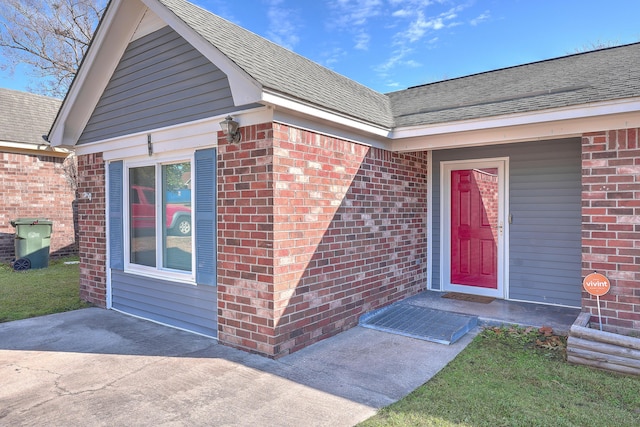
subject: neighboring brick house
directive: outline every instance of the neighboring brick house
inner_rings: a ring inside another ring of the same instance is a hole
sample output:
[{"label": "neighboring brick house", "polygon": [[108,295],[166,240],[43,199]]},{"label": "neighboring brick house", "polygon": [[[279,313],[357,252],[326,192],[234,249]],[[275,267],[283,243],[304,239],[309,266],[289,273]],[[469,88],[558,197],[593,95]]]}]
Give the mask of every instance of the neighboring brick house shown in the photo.
[{"label": "neighboring brick house", "polygon": [[[361,314],[423,291],[459,291],[505,299],[594,310],[594,300],[581,289],[582,278],[594,269],[609,276],[613,290],[602,299],[605,328],[623,332],[640,330],[640,107],[640,43],[601,50],[424,85],[382,95],[182,0],[112,0],[49,136],[55,146],[75,148],[79,160],[79,192],[92,196],[80,201],[81,295],[96,304],[219,339],[223,343],[272,357],[282,356],[356,325]],[[186,237],[168,230],[170,205],[165,194],[179,190],[185,173],[191,173],[193,232]],[[240,125],[241,141],[225,138],[218,123],[230,114]],[[144,206],[137,200],[140,187],[158,196]]]},{"label": "neighboring brick house", "polygon": [[61,104],[60,100],[19,91],[0,89],[0,177],[2,200],[0,207],[0,261],[6,262],[15,257],[14,242],[15,228],[11,225],[11,221],[20,218],[40,218],[53,220],[53,231],[50,250],[52,256],[65,256],[78,254],[75,242],[74,212],[75,192],[66,172],[68,166],[72,159],[67,160],[70,154],[69,150],[54,148],[43,138],[48,133]]}]

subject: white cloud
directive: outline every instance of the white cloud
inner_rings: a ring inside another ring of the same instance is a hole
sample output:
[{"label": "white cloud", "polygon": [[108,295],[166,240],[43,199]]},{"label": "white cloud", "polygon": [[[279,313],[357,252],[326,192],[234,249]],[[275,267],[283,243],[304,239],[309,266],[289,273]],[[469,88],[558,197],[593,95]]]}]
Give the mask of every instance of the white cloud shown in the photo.
[{"label": "white cloud", "polygon": [[445,27],[445,25],[443,22],[443,18],[437,18],[433,20],[429,22],[429,23],[434,30],[439,30]]},{"label": "white cloud", "polygon": [[452,10],[451,10],[446,13],[442,15],[441,14],[441,19],[449,21],[454,19],[459,15]]},{"label": "white cloud", "polygon": [[356,43],[354,47],[359,50],[368,50],[370,39],[371,41],[371,37],[366,31],[362,31],[355,35],[355,43]]},{"label": "white cloud", "polygon": [[347,52],[343,49],[339,47],[335,47],[335,48],[325,51],[320,54],[322,64],[331,69],[335,63],[336,65],[341,59],[347,55]]},{"label": "white cloud", "polygon": [[[381,81],[394,82],[392,75],[400,68],[412,68],[417,69],[425,66],[422,57],[417,56],[417,52],[434,48],[442,39],[437,36],[447,29],[460,25],[469,25],[469,17],[463,12],[472,6],[474,0],[324,0],[329,14],[324,26],[328,33],[342,33],[334,36],[343,40],[342,50],[336,50],[324,55],[323,64],[330,67],[343,60],[344,56],[355,50],[369,50],[376,46],[376,54],[385,55],[372,70]],[[348,46],[344,44],[345,34],[347,41]]]},{"label": "white cloud", "polygon": [[354,48],[360,50],[367,50],[371,39],[371,35],[367,29],[370,20],[383,14],[384,4],[382,0],[334,0],[328,3],[331,12],[331,19],[327,24],[328,27],[340,31],[346,31],[354,34],[353,38]]},{"label": "white cloud", "polygon": [[333,24],[343,28],[349,28],[355,26],[364,26],[371,18],[381,14],[383,4],[382,0],[334,0],[329,3],[330,8],[334,10]]},{"label": "white cloud", "polygon": [[417,19],[411,23],[406,31],[397,35],[401,38],[407,40],[410,42],[414,42],[422,38],[426,32],[429,25],[425,19],[422,11],[419,11]]},{"label": "white cloud", "polygon": [[[392,52],[392,55],[383,63],[375,67],[375,71],[382,75],[386,75],[386,73],[397,66],[401,65],[405,65],[412,60],[405,60],[406,57],[413,52],[413,49],[403,46]],[[412,64],[417,64],[417,62],[413,61]]]},{"label": "white cloud", "polygon": [[414,9],[421,8],[425,8],[436,3],[444,3],[451,0],[389,0],[389,2],[392,6],[396,6],[401,5],[408,8],[409,10]]},{"label": "white cloud", "polygon": [[396,11],[395,11],[390,15],[393,17],[401,17],[399,18],[410,17],[414,12],[414,11],[407,9],[400,9]]},{"label": "white cloud", "polygon": [[413,43],[420,40],[431,31],[435,31],[459,25],[455,20],[458,16],[458,12],[464,8],[464,4],[453,8],[436,16],[430,17],[426,17],[425,13],[426,9],[420,9],[414,10],[402,9],[396,17],[403,18],[413,18],[406,29],[396,34],[397,40],[405,40]]},{"label": "white cloud", "polygon": [[[399,67],[405,67],[418,68],[424,65],[413,57],[419,49],[433,48],[439,40],[438,33],[445,29],[462,25],[459,16],[464,10],[470,7],[472,3],[467,1],[457,4],[451,0],[387,0],[394,11],[390,14],[391,22],[387,27],[398,29],[393,36],[392,43],[394,48],[387,60],[375,67],[379,77],[386,78],[392,69]],[[448,7],[443,12],[441,7],[439,13],[433,13],[434,7],[438,4],[442,6],[450,5],[454,3],[452,7]]]},{"label": "white cloud", "polygon": [[490,19],[491,16],[489,11],[487,10],[477,17],[471,20],[470,23],[472,26],[476,26]]},{"label": "white cloud", "polygon": [[269,22],[269,29],[267,32],[267,37],[275,43],[288,49],[293,50],[300,40],[297,34],[299,28],[296,22],[298,22],[295,11],[282,6],[283,0],[269,0],[268,3],[267,17]]},{"label": "white cloud", "polygon": [[421,40],[429,30],[437,31],[446,27],[445,21],[446,17],[437,17],[429,19],[426,19],[423,12],[419,11],[416,19],[412,22],[410,24],[406,31],[398,34],[399,37],[407,40],[412,43]]}]

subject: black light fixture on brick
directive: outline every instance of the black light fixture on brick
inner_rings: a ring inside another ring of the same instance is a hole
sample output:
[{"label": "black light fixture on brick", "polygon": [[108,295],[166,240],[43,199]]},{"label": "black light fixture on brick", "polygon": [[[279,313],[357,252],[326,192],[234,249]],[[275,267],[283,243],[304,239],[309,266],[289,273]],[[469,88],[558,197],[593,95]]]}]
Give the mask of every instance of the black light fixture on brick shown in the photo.
[{"label": "black light fixture on brick", "polygon": [[233,119],[229,114],[224,121],[220,122],[220,126],[223,132],[226,136],[227,141],[230,143],[238,143],[241,139],[241,134],[238,129],[239,129],[239,123],[233,120]]}]

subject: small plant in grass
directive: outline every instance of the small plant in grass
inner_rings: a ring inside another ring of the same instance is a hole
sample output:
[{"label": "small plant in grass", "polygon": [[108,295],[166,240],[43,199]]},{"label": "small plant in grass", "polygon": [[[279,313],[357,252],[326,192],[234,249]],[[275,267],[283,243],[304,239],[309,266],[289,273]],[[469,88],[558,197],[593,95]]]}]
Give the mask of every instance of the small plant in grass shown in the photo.
[{"label": "small plant in grass", "polygon": [[530,327],[525,328],[514,325],[515,326],[488,327],[484,329],[481,334],[488,338],[492,338],[499,342],[504,342],[510,345],[515,345],[520,346],[525,349],[536,349],[540,351],[547,351],[546,355],[564,359],[566,360],[566,337],[554,334],[552,327],[545,326],[540,328]]}]

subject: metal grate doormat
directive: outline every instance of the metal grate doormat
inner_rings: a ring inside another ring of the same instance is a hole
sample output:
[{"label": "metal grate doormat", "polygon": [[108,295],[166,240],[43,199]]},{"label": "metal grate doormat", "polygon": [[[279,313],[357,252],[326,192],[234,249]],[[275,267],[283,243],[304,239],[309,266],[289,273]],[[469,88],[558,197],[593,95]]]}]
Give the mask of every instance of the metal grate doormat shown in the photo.
[{"label": "metal grate doormat", "polygon": [[452,344],[478,325],[478,316],[470,316],[406,304],[397,304],[363,315],[360,320],[360,326],[428,341],[444,344]]}]

